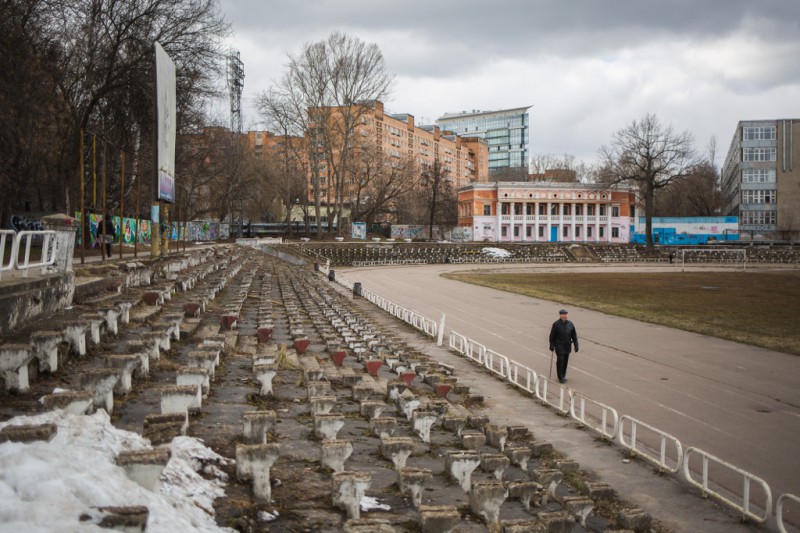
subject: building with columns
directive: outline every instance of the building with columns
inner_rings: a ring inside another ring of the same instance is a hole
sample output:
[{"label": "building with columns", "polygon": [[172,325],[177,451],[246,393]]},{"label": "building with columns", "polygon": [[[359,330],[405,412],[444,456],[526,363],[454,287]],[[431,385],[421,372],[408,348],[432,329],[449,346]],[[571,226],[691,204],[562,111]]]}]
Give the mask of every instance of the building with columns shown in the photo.
[{"label": "building with columns", "polygon": [[473,241],[504,242],[565,242],[628,243],[633,232],[636,215],[636,195],[629,186],[622,184],[612,186],[595,184],[544,182],[524,182],[473,183],[458,190],[458,226],[470,229]]}]

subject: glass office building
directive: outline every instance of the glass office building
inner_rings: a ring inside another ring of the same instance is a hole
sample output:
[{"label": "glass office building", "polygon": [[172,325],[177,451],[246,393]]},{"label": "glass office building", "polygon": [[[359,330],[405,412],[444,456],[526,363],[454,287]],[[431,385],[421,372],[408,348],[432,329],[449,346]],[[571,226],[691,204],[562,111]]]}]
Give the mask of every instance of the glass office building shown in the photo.
[{"label": "glass office building", "polygon": [[530,106],[517,108],[493,111],[478,111],[454,113],[448,113],[437,119],[436,123],[442,131],[449,130],[462,137],[478,137],[486,140],[489,147],[489,171],[518,167],[528,168],[529,161],[528,143],[529,139],[528,129],[529,125],[528,110]]}]

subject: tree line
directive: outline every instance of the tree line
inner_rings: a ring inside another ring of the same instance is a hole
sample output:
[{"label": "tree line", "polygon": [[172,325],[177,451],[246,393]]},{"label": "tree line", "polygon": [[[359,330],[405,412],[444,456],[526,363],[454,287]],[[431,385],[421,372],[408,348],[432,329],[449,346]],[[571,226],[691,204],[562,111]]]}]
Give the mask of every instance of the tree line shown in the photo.
[{"label": "tree line", "polygon": [[[216,92],[215,81],[220,74],[221,40],[230,32],[215,0],[0,0],[0,113],[0,219],[6,220],[12,211],[75,212],[80,206],[81,179],[92,183],[100,169],[107,174],[109,208],[119,207],[117,199],[138,189],[145,206],[155,197],[153,167],[154,42],[159,42],[177,65],[177,126],[180,132],[198,131],[205,123],[205,100]],[[94,189],[85,197],[90,207],[98,208]],[[127,180],[121,177],[123,154],[126,161]]]},{"label": "tree line", "polygon": [[[158,41],[176,63],[179,142],[176,155],[178,194],[186,199],[187,218],[215,218],[221,221],[239,219],[289,222],[295,209],[301,209],[306,219],[334,221],[340,233],[345,218],[371,223],[456,224],[457,210],[454,179],[438,161],[422,167],[411,157],[390,157],[371,140],[355,134],[371,102],[387,100],[395,85],[377,46],[338,32],[289,54],[284,76],[259,93],[256,105],[267,129],[278,138],[277,149],[259,158],[242,150],[242,137],[223,128],[208,128],[207,101],[221,94],[215,83],[225,65],[221,41],[231,31],[214,0],[0,0],[0,62],[0,219],[7,220],[12,211],[73,212],[80,206],[81,181],[95,180],[99,167],[109,176],[107,196],[113,209],[117,198],[138,194],[143,199],[141,212],[122,215],[146,216],[148,201],[155,197],[153,165],[154,42]],[[690,133],[675,131],[651,114],[614,133],[610,143],[599,150],[599,163],[591,167],[571,156],[536,156],[529,167],[497,175],[495,179],[521,180],[549,169],[570,169],[580,181],[634,182],[644,202],[646,216],[669,215],[710,215],[719,213],[720,203],[713,157],[698,157]],[[125,156],[127,180],[121,176]]]}]

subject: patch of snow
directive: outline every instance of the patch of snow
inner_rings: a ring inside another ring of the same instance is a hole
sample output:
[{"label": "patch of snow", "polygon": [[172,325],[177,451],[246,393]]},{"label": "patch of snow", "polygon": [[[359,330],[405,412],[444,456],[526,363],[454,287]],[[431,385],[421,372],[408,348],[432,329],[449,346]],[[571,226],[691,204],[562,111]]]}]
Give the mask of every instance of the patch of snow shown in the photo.
[{"label": "patch of snow", "polygon": [[279,518],[279,514],[277,510],[272,513],[265,511],[259,512],[258,517],[259,521],[264,522],[270,522],[275,520]]},{"label": "patch of snow", "polygon": [[[49,443],[41,441],[28,443],[5,442],[0,447],[0,531],[50,532],[55,531],[105,531],[91,522],[79,522],[80,515],[99,516],[93,507],[142,505],[149,509],[147,530],[157,532],[198,531],[203,532],[234,531],[218,527],[214,519],[213,500],[224,495],[225,476],[218,467],[228,461],[203,445],[197,438],[177,437],[170,445],[172,456],[161,475],[159,484],[155,491],[147,490],[128,478],[123,468],[116,465],[116,457],[120,452],[149,450],[153,449],[148,440],[138,434],[114,428],[106,411],[101,410],[92,415],[75,415],[57,410],[38,415],[16,417],[0,424],[0,429],[7,426],[52,423],[57,426],[57,433]],[[197,472],[202,471],[214,479],[206,479]]]},{"label": "patch of snow", "polygon": [[391,508],[389,505],[380,503],[377,498],[365,496],[360,500],[360,505],[361,511],[367,512],[373,510],[391,511]]},{"label": "patch of snow", "polygon": [[499,248],[491,247],[485,247],[480,251],[485,255],[496,258],[506,258],[511,256],[511,253],[507,250]]}]

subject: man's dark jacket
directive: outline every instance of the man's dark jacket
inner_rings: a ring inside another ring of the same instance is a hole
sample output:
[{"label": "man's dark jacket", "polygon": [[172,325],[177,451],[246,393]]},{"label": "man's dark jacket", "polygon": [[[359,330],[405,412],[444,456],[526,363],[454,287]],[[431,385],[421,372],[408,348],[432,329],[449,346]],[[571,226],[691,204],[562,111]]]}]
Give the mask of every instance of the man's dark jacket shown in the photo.
[{"label": "man's dark jacket", "polygon": [[574,344],[576,353],[579,346],[576,329],[573,323],[569,320],[563,321],[559,318],[552,326],[549,338],[550,350],[560,354],[569,354],[571,351],[571,344]]}]

